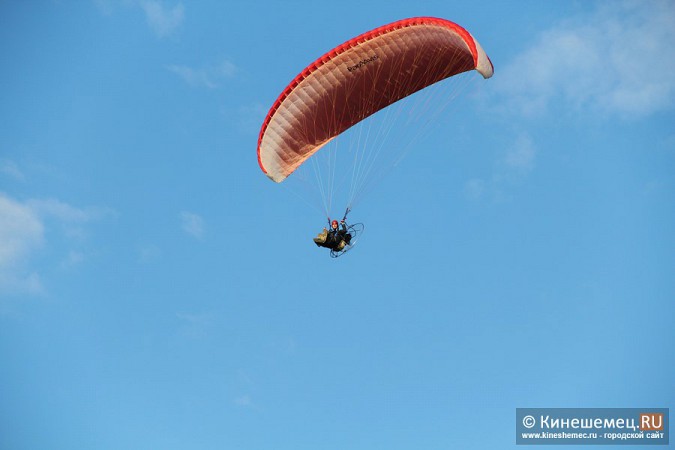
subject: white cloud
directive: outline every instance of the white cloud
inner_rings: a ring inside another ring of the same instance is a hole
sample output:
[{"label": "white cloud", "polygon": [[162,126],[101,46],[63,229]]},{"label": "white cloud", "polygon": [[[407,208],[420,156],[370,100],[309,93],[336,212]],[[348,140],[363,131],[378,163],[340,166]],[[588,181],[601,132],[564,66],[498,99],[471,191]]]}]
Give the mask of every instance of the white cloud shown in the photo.
[{"label": "white cloud", "polygon": [[157,37],[164,38],[169,36],[178,30],[183,24],[185,17],[185,11],[181,2],[172,7],[168,7],[164,1],[158,0],[94,0],[94,3],[100,13],[106,16],[111,16],[121,9],[124,10],[132,8],[136,11],[138,7],[143,10],[148,24]]},{"label": "white cloud", "polygon": [[473,178],[466,182],[464,188],[464,192],[466,196],[470,199],[475,200],[479,199],[485,192],[486,188],[486,184],[484,180],[476,178]]},{"label": "white cloud", "polygon": [[143,264],[148,264],[156,261],[161,258],[162,252],[160,248],[154,245],[144,245],[139,248],[138,253],[138,261]]},{"label": "white cloud", "polygon": [[542,34],[508,66],[497,70],[493,86],[506,100],[509,109],[527,115],[534,115],[546,112],[554,101],[561,100],[576,110],[589,109],[593,112],[615,114],[625,117],[641,117],[657,112],[672,109],[675,104],[675,55],[675,3],[668,1],[653,1],[647,2],[626,1],[603,4],[590,14],[569,19]]},{"label": "white cloud", "polygon": [[12,161],[6,160],[1,162],[0,163],[0,172],[4,175],[19,181],[25,181],[25,176],[16,163]]},{"label": "white cloud", "polygon": [[[36,272],[25,272],[27,273],[7,271],[0,269],[0,294],[18,294],[41,295],[45,292],[41,278]],[[0,307],[3,306],[0,300]]]},{"label": "white cloud", "polygon": [[177,313],[176,316],[181,322],[180,329],[180,334],[191,339],[200,339],[206,337],[212,327],[216,317],[213,313],[200,313],[196,314],[192,313]]},{"label": "white cloud", "polygon": [[86,237],[86,231],[84,227],[86,223],[106,217],[115,215],[115,211],[105,208],[94,208],[80,209],[55,199],[37,199],[29,200],[25,203],[41,218],[55,220],[61,227],[66,236],[70,238],[83,239]]},{"label": "white cloud", "polygon": [[85,259],[85,255],[82,251],[71,250],[64,260],[60,263],[62,268],[70,268],[78,265],[82,263]]},{"label": "white cloud", "polygon": [[237,71],[236,65],[225,59],[215,65],[202,68],[194,68],[182,65],[170,65],[166,68],[177,75],[192,87],[205,87],[211,89],[218,88],[223,80],[233,77]]},{"label": "white cloud", "polygon": [[253,407],[253,403],[251,399],[248,395],[243,395],[239,396],[234,399],[234,403],[238,406],[248,408]]},{"label": "white cloud", "polygon": [[27,203],[30,207],[33,210],[42,217],[53,217],[60,221],[70,223],[78,223],[90,221],[92,214],[80,209],[76,208],[68,204],[55,199],[47,199],[45,200],[29,200]]},{"label": "white cloud", "polygon": [[162,2],[154,0],[142,1],[140,4],[144,11],[149,25],[158,37],[163,38],[168,36],[177,30],[182,24],[184,20],[184,6],[180,3],[172,8],[165,7]]},{"label": "white cloud", "polygon": [[44,226],[36,213],[31,208],[0,193],[0,292],[22,292],[37,293],[43,290],[38,275],[24,269],[24,265],[34,251],[41,247],[44,243]]},{"label": "white cloud", "polygon": [[199,239],[203,238],[204,232],[204,225],[202,217],[194,213],[183,211],[180,215],[183,230],[189,234]]},{"label": "white cloud", "polygon": [[526,179],[527,175],[533,171],[535,167],[537,151],[535,144],[529,134],[522,133],[514,139],[513,145],[508,146],[504,152],[496,158],[492,173],[486,179],[480,178],[473,178],[467,181],[464,186],[464,196],[470,200],[489,199],[500,202],[510,198],[508,192],[510,188]]},{"label": "white cloud", "polygon": [[113,13],[114,7],[113,0],[94,0],[94,3],[101,13],[105,15],[110,15]]},{"label": "white cloud", "polygon": [[220,77],[231,77],[235,75],[237,71],[236,67],[230,60],[224,59],[212,68],[213,73]]},{"label": "white cloud", "polygon": [[84,261],[85,253],[73,247],[72,238],[81,239],[85,234],[83,226],[87,222],[103,217],[111,212],[104,209],[80,209],[55,199],[33,199],[21,202],[0,192],[0,292],[27,293],[33,294],[43,292],[41,277],[33,267],[34,258],[47,243],[46,235],[56,235],[50,232],[61,230],[70,247],[59,263],[54,262],[53,266],[71,267]]},{"label": "white cloud", "polygon": [[187,66],[171,65],[166,68],[177,75],[192,87],[204,87],[212,89],[218,87],[217,83],[213,79],[211,75],[207,73],[207,71],[200,69],[194,69]]},{"label": "white cloud", "polygon": [[243,394],[238,396],[233,399],[233,403],[238,407],[255,411],[260,411],[260,408],[253,400],[248,394]]},{"label": "white cloud", "polygon": [[525,173],[529,172],[534,168],[535,162],[536,150],[531,138],[525,134],[521,134],[517,139],[514,145],[507,149],[507,152],[504,159],[504,162],[508,168],[513,169],[521,173]]}]

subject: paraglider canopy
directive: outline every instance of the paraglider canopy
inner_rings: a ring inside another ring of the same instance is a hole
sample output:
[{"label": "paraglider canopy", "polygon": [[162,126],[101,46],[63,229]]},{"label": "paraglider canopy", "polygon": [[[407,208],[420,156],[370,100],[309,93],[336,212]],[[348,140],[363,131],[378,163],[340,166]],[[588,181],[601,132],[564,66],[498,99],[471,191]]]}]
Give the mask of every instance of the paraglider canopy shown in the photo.
[{"label": "paraglider canopy", "polygon": [[270,109],[261,128],[258,141],[258,162],[263,172],[275,182],[282,182],[305,161],[333,138],[357,123],[393,103],[443,79],[474,69],[487,79],[494,73],[492,63],[478,43],[464,28],[447,20],[429,17],[417,17],[398,21],[375,29],[352,39],[328,52],[307,67],[286,87]]}]

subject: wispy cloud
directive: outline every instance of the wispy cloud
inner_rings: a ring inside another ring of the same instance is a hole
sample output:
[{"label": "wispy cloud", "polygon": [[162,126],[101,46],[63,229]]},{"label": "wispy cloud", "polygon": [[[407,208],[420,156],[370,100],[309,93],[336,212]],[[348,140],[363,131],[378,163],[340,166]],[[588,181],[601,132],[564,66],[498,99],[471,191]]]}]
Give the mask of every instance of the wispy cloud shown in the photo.
[{"label": "wispy cloud", "polygon": [[55,199],[34,199],[27,202],[31,209],[41,216],[46,217],[52,217],[66,223],[81,223],[89,221],[93,218],[93,213],[84,210]]},{"label": "wispy cloud", "polygon": [[30,199],[26,203],[36,215],[45,220],[52,219],[57,223],[68,237],[82,239],[86,237],[86,231],[84,227],[87,223],[117,214],[109,208],[78,208],[56,199]]},{"label": "wispy cloud", "polygon": [[184,20],[184,6],[180,3],[170,8],[165,6],[162,2],[155,0],[140,1],[140,4],[145,13],[148,24],[158,37],[163,38],[168,36],[175,32],[182,24]]},{"label": "wispy cloud", "polygon": [[5,161],[0,161],[0,174],[14,179],[20,181],[25,181],[25,174],[21,171],[19,167],[15,162],[7,160],[3,160]]},{"label": "wispy cloud", "polygon": [[203,238],[204,234],[204,222],[201,216],[197,214],[188,211],[184,211],[180,213],[180,217],[182,225],[183,230],[187,233],[199,239]]},{"label": "wispy cloud", "polygon": [[524,180],[528,174],[534,170],[536,163],[537,149],[534,142],[529,134],[522,133],[515,138],[513,143],[500,154],[495,163],[491,175],[485,178],[473,178],[467,181],[464,186],[464,195],[471,200],[489,198],[493,200],[500,201],[508,197],[507,188]]},{"label": "wispy cloud", "polygon": [[240,407],[247,408],[252,408],[255,406],[252,400],[249,395],[240,395],[234,399],[234,404]]},{"label": "wispy cloud", "polygon": [[115,0],[94,0],[94,4],[99,10],[102,14],[106,15],[110,15],[113,13]]},{"label": "wispy cloud", "polygon": [[78,265],[85,261],[86,258],[84,253],[81,251],[71,250],[66,257],[62,260],[61,265],[62,268],[70,268]]},{"label": "wispy cloud", "polygon": [[139,247],[138,252],[138,262],[145,264],[149,264],[153,262],[157,261],[161,258],[162,252],[158,246],[150,244],[146,244]]},{"label": "wispy cloud", "polygon": [[175,65],[170,65],[166,68],[177,75],[192,87],[204,87],[213,89],[218,86],[212,78],[206,71],[192,68],[187,66]]},{"label": "wispy cloud", "polygon": [[17,292],[38,293],[42,291],[42,284],[37,274],[25,268],[25,264],[32,254],[44,244],[44,225],[34,210],[28,206],[12,199],[0,192],[0,292]]},{"label": "wispy cloud", "polygon": [[194,68],[183,65],[168,65],[167,69],[177,75],[191,87],[200,87],[212,89],[218,88],[224,80],[232,77],[236,74],[237,70],[236,66],[229,60],[223,59],[220,63],[210,66],[199,68]]},{"label": "wispy cloud", "polygon": [[191,339],[198,339],[206,337],[212,327],[216,317],[213,313],[177,313],[176,316],[180,322],[180,334]]},{"label": "wispy cloud", "polygon": [[485,180],[478,178],[474,178],[467,181],[464,186],[464,193],[466,197],[472,200],[476,200],[482,197],[486,190],[486,184]]},{"label": "wispy cloud", "polygon": [[182,3],[177,3],[172,6],[168,6],[166,1],[159,0],[93,0],[94,4],[101,14],[108,16],[113,16],[120,9],[125,10],[131,8],[135,10],[141,9],[145,16],[148,25],[157,37],[161,38],[165,38],[175,33],[182,25],[185,19],[185,9]]},{"label": "wispy cloud", "polygon": [[508,148],[504,157],[503,161],[507,168],[512,169],[522,174],[528,173],[533,169],[535,165],[536,149],[530,136],[526,134],[520,134],[517,138],[514,144]]},{"label": "wispy cloud", "polygon": [[555,101],[560,101],[577,111],[585,109],[595,113],[615,114],[626,117],[641,117],[660,111],[672,109],[675,105],[675,78],[671,75],[675,70],[675,4],[668,0],[647,2],[629,1],[604,3],[590,14],[569,19],[542,34],[494,78],[494,88],[511,111],[527,115],[535,115],[547,112]]},{"label": "wispy cloud", "polygon": [[0,192],[0,292],[37,294],[44,291],[40,275],[33,265],[33,259],[40,250],[47,245],[47,231],[56,231],[52,235],[58,235],[58,230],[71,244],[66,254],[60,257],[60,262],[52,265],[64,268],[80,264],[85,258],[85,254],[76,248],[73,239],[80,240],[86,236],[84,224],[111,214],[109,210],[96,208],[88,209],[80,209],[55,199],[34,199],[20,201]]}]

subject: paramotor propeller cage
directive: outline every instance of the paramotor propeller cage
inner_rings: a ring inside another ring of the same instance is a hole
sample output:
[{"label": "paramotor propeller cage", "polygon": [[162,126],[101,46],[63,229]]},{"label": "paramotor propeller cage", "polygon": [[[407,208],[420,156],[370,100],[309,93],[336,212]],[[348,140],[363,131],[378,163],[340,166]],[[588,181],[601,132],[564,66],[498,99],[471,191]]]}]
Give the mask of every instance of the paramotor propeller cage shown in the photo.
[{"label": "paramotor propeller cage", "polygon": [[341,256],[351,250],[356,244],[358,240],[363,232],[365,227],[363,223],[355,223],[347,226],[347,233],[351,235],[350,243],[346,245],[343,249],[338,251],[333,249],[330,251],[330,255],[333,259]]}]

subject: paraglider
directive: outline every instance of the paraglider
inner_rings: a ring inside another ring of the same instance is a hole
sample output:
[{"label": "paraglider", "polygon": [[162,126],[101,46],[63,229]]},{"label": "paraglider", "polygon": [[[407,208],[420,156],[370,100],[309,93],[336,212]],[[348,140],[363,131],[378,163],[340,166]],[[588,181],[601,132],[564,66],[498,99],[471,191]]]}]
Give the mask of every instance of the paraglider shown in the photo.
[{"label": "paraglider", "polygon": [[[429,17],[418,17],[396,21],[362,34],[332,49],[301,71],[281,93],[272,106],[264,120],[259,134],[257,152],[259,167],[274,182],[280,183],[339,135],[375,113],[435,83],[473,69],[487,79],[493,75],[493,66],[486,54],[471,34],[459,25],[444,19]],[[342,252],[353,240],[340,240],[344,244],[342,249],[330,247],[332,252]],[[348,212],[353,204],[350,198],[346,207]],[[351,191],[360,192],[352,186]]]},{"label": "paraglider", "polygon": [[345,246],[349,244],[351,240],[351,236],[348,232],[345,220],[344,219],[340,222],[341,228],[339,227],[337,219],[332,221],[330,230],[324,229],[314,240],[315,244],[321,247],[325,247],[338,252],[343,250]]},{"label": "paraglider", "polygon": [[347,209],[344,216],[340,222],[328,219],[330,229],[325,228],[314,238],[314,242],[318,247],[322,247],[330,249],[330,255],[335,258],[340,256],[350,250],[355,245],[358,238],[364,230],[364,225],[360,223],[347,224],[346,219],[350,209]]}]

